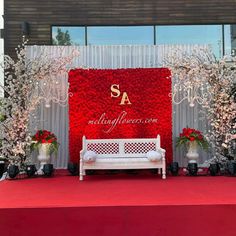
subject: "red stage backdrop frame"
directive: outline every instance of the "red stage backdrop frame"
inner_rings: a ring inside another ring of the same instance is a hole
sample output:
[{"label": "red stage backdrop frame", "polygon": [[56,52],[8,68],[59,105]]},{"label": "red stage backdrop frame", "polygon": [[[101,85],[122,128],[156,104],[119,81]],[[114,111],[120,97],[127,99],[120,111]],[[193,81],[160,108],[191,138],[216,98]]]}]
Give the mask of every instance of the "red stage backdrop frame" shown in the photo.
[{"label": "red stage backdrop frame", "polygon": [[169,69],[165,68],[140,68],[136,69],[74,69],[69,72],[69,79],[70,87],[69,91],[74,95],[69,98],[69,148],[70,160],[78,163],[80,150],[82,149],[82,136],[84,135],[90,139],[134,138],[153,138],[160,134],[161,138],[161,145],[166,151],[167,162],[171,163],[173,154],[172,145],[172,104],[170,95],[171,91],[171,73]]}]

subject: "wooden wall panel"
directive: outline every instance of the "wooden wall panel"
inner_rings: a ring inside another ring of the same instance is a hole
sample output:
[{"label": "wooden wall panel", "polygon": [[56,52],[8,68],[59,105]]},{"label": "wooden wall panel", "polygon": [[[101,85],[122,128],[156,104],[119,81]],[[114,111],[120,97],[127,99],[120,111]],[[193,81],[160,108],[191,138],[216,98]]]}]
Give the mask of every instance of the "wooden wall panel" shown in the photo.
[{"label": "wooden wall panel", "polygon": [[142,25],[165,24],[208,24],[231,23],[236,23],[236,1],[234,0],[169,0],[50,0],[5,0],[5,11],[4,15],[5,23],[5,48],[6,52],[11,54],[14,47],[21,42],[21,22],[26,21],[30,23],[31,32],[30,35],[30,43],[42,45],[50,44],[51,34],[51,25]]}]

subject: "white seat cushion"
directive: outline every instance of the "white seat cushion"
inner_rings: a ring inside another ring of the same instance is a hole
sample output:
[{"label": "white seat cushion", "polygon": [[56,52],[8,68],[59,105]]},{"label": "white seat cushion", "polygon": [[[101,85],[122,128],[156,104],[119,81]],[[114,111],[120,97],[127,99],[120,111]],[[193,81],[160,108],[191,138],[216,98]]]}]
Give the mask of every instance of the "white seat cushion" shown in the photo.
[{"label": "white seat cushion", "polygon": [[97,154],[93,151],[86,151],[83,157],[84,162],[95,162],[97,157]]},{"label": "white seat cushion", "polygon": [[157,161],[161,160],[162,156],[160,152],[156,151],[155,151],[151,150],[153,151],[149,151],[146,153],[146,157],[147,157],[149,161]]}]

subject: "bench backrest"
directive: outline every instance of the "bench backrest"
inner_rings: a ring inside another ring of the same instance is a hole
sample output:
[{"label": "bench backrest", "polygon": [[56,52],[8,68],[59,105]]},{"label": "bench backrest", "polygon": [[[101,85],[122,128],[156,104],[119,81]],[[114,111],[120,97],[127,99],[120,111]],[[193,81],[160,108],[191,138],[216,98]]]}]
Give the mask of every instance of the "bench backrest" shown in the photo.
[{"label": "bench backrest", "polygon": [[96,152],[99,158],[132,157],[145,157],[145,155],[148,151],[153,150],[158,150],[160,147],[160,137],[158,134],[157,138],[149,139],[86,139],[84,135],[83,140],[83,150],[87,151],[90,150]]}]

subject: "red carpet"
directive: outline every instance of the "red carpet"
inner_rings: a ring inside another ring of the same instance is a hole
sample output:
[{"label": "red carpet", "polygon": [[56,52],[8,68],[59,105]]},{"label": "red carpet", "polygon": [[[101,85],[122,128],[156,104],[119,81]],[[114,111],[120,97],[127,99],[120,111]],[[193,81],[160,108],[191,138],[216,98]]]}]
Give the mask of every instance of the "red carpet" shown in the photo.
[{"label": "red carpet", "polygon": [[80,182],[77,177],[57,175],[52,178],[40,178],[0,181],[0,235],[6,236],[15,235],[35,235],[68,236],[73,235],[90,236],[114,236],[145,235],[149,236],[160,235],[164,236],[199,235],[209,236],[214,235],[235,236],[236,202],[236,178],[230,177],[168,177],[166,181],[157,176],[138,176],[122,175],[100,176],[87,176],[84,182]]}]

